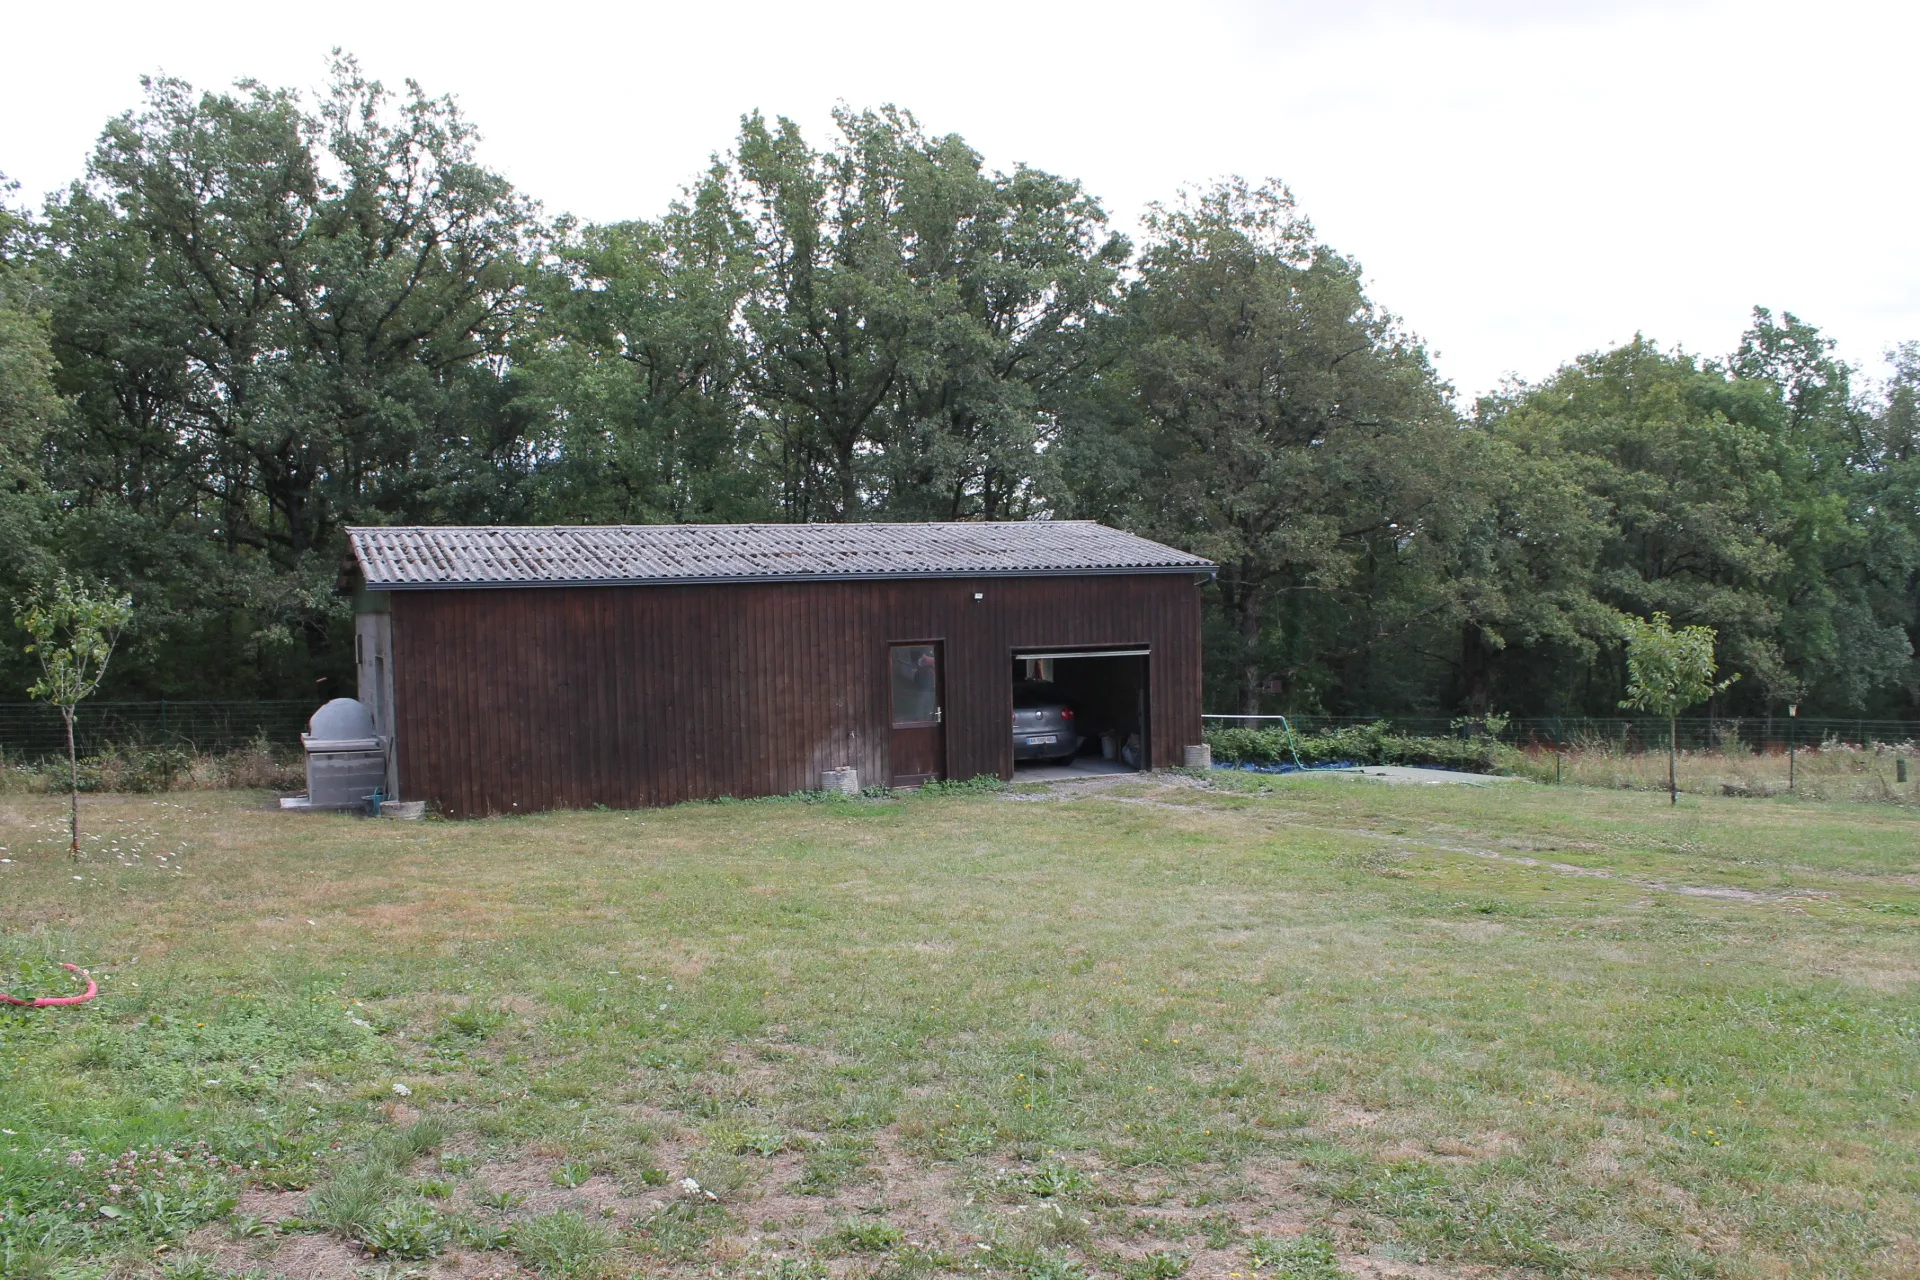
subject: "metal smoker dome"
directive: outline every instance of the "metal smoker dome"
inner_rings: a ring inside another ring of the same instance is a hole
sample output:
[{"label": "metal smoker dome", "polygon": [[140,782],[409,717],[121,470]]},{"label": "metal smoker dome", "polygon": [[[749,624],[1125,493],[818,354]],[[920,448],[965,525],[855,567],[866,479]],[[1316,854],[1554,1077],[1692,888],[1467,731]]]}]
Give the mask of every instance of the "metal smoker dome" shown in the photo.
[{"label": "metal smoker dome", "polygon": [[336,698],[323,705],[310,719],[308,732],[304,737],[308,750],[354,750],[345,744],[366,744],[359,749],[377,746],[374,722],[370,711],[364,704],[353,698]]}]

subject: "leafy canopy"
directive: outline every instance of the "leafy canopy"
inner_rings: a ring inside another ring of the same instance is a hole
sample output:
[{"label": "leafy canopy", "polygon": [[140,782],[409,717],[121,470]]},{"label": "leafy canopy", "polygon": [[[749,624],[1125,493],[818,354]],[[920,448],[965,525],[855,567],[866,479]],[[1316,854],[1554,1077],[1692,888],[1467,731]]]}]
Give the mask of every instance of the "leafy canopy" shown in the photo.
[{"label": "leafy canopy", "polygon": [[[18,598],[60,566],[133,593],[142,623],[110,679],[122,696],[310,697],[351,682],[351,524],[1094,518],[1207,555],[1222,567],[1203,595],[1209,709],[1260,712],[1609,715],[1623,687],[1619,618],[1661,615],[1706,627],[1742,685],[1715,712],[1754,718],[1796,701],[1811,714],[1920,715],[1920,345],[1893,349],[1888,381],[1865,382],[1816,327],[1760,308],[1736,350],[1716,360],[1638,339],[1486,398],[1464,419],[1419,338],[1370,296],[1359,264],[1321,239],[1283,184],[1228,178],[1151,208],[1136,250],[1077,181],[1020,165],[1004,170],[900,108],[841,109],[823,138],[756,113],[666,211],[605,225],[554,219],[481,161],[477,133],[450,99],[372,81],[341,56],[317,95],[243,81],[215,93],[155,77],[140,107],[108,122],[83,180],[30,215],[0,179],[0,597]],[[19,692],[39,674],[17,646],[0,655],[0,682]]]},{"label": "leafy canopy", "polygon": [[1739,678],[1736,674],[1716,683],[1717,666],[1714,654],[1715,631],[1709,627],[1696,625],[1674,630],[1667,615],[1656,611],[1650,620],[1628,617],[1622,621],[1627,644],[1628,686],[1620,707],[1670,717],[1727,689]]},{"label": "leafy canopy", "polygon": [[94,587],[61,571],[50,586],[39,590],[16,611],[16,622],[31,638],[26,651],[38,658],[43,677],[28,689],[30,696],[47,701],[67,712],[94,692],[103,677],[121,632],[132,617],[131,597],[96,594]]}]

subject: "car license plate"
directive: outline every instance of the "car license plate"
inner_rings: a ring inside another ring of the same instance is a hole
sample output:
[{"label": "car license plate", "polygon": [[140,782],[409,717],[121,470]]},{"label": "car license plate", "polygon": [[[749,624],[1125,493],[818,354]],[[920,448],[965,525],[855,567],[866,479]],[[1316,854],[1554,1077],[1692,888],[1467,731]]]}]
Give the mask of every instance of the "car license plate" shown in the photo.
[{"label": "car license plate", "polygon": [[1047,735],[1045,736],[1034,736],[1026,738],[1026,745],[1034,745],[1057,744],[1057,735]]}]

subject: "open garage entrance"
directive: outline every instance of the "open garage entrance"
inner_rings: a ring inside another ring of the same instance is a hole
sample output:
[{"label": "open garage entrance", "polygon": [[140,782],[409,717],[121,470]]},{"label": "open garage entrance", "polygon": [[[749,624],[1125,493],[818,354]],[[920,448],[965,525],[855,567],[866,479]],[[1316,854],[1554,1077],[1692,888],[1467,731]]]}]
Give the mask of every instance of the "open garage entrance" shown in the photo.
[{"label": "open garage entrance", "polygon": [[1017,649],[1012,656],[1012,725],[1014,772],[1016,779],[1043,780],[1150,769],[1149,648]]}]

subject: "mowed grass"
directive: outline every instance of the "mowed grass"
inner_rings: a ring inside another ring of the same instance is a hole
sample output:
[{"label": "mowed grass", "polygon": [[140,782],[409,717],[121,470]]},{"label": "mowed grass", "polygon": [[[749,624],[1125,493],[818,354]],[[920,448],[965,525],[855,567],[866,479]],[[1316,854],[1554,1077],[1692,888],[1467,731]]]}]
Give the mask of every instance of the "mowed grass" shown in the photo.
[{"label": "mowed grass", "polygon": [[1133,781],[1075,798],[978,793],[822,803],[775,801],[415,825],[268,812],[258,796],[88,797],[88,859],[64,860],[57,798],[0,798],[0,966],[74,959],[101,977],[104,997],[83,1009],[0,1014],[0,1274],[340,1276],[367,1269],[474,1275],[932,1276],[1323,1277],[1334,1275],[1901,1276],[1919,1274],[1920,829],[1897,808],[1643,794],[1534,786],[1427,788],[1221,774],[1205,787],[1177,778]]}]

